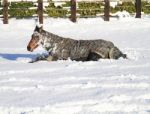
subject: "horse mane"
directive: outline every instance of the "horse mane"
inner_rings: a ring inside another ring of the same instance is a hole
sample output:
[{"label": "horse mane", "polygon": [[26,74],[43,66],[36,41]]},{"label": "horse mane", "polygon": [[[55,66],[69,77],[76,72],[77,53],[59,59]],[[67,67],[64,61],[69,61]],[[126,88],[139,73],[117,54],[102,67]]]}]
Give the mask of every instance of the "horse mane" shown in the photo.
[{"label": "horse mane", "polygon": [[50,32],[46,30],[42,29],[41,34],[47,38],[58,39],[56,40],[61,39],[69,39],[67,38],[63,37],[56,34]]}]

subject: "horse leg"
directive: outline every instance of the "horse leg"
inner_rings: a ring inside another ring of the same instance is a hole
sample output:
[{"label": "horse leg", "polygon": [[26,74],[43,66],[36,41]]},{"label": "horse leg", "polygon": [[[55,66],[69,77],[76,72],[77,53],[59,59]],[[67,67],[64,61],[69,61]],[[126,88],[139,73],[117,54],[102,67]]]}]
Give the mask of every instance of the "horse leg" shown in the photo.
[{"label": "horse leg", "polygon": [[99,54],[92,52],[90,52],[87,58],[87,61],[96,61],[100,59],[101,58],[103,57]]},{"label": "horse leg", "polygon": [[37,56],[36,58],[29,62],[30,63],[32,63],[40,61],[55,61],[59,59],[57,57],[53,55],[54,56],[50,55],[39,55],[41,56]]},{"label": "horse leg", "polygon": [[54,56],[50,55],[45,59],[48,61],[57,61],[59,59],[57,57],[53,55]]},{"label": "horse leg", "polygon": [[110,49],[109,56],[110,59],[119,59],[120,57],[127,58],[126,54],[124,54],[116,47],[114,47]]},{"label": "horse leg", "polygon": [[46,55],[42,54],[44,55],[40,55],[30,61],[29,63],[33,63],[39,61],[46,61],[48,56],[50,55]]},{"label": "horse leg", "polygon": [[109,58],[109,49],[107,48],[101,48],[94,50],[91,52],[95,54],[93,55],[97,57],[96,58],[98,57],[100,60],[100,58],[104,59]]}]

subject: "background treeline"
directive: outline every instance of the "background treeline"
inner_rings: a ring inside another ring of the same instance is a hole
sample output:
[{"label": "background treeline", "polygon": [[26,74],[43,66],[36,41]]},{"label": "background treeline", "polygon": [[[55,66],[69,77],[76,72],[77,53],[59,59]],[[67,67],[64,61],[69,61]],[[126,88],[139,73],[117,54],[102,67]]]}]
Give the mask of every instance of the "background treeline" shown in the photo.
[{"label": "background treeline", "polygon": [[10,6],[9,7],[9,13],[10,17],[22,18],[23,17],[30,17],[34,14],[36,13],[36,9],[29,9],[33,7],[34,7],[34,3],[32,2],[11,2]]},{"label": "background treeline", "polygon": [[[35,14],[37,13],[37,9],[32,7],[36,7],[34,3],[32,2],[13,2],[9,3],[9,16],[11,17],[22,18],[27,17],[31,17]],[[104,4],[101,2],[78,2],[77,5],[77,13],[81,16],[79,17],[84,17],[97,16],[95,15],[99,14],[103,13],[104,8]],[[49,5],[44,8],[44,13],[51,17],[66,17],[70,15],[70,2],[66,2],[60,6],[55,6],[54,2],[53,2],[50,0],[49,1]],[[121,4],[118,4],[115,8],[111,7],[110,10],[111,13],[114,13],[118,11],[122,11],[125,10],[132,14],[135,13],[135,6],[134,2],[125,2]],[[144,12],[146,14],[150,14],[150,3],[146,2],[147,1],[142,1],[142,12]],[[0,15],[2,15],[2,9],[0,9]],[[0,1],[0,7],[2,7],[1,0]]]}]

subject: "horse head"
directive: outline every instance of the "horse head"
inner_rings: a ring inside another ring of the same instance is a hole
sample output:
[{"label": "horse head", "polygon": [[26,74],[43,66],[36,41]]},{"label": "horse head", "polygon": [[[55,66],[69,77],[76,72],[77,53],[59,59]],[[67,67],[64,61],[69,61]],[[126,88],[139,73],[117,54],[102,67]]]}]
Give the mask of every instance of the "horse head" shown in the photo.
[{"label": "horse head", "polygon": [[42,27],[40,27],[36,26],[34,32],[31,37],[31,39],[28,44],[27,49],[27,50],[32,52],[32,51],[38,47],[41,42],[41,37]]}]

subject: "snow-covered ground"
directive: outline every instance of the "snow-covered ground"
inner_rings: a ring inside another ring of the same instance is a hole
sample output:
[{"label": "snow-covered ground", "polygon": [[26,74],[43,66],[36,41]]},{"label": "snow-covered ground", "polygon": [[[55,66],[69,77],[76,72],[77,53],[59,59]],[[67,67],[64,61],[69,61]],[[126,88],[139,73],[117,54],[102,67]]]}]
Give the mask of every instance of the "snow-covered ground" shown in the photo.
[{"label": "snow-covered ground", "polygon": [[150,114],[150,18],[137,19],[130,17],[127,18],[122,18],[119,20],[113,19],[109,22],[104,22],[101,18],[85,19],[79,19],[77,23],[73,23],[66,19],[53,19],[49,18],[44,21],[44,29],[59,35],[76,39],[103,39],[111,41],[125,53],[127,54],[129,59],[109,60],[104,60],[85,62],[78,62],[69,60],[65,61],[47,62],[44,61],[35,63],[27,63],[38,54],[46,52],[40,47],[32,53],[27,51],[26,47],[30,39],[35,26],[35,22],[34,19],[26,19],[22,20],[10,19],[8,25],[3,25],[0,19],[0,114]]}]

